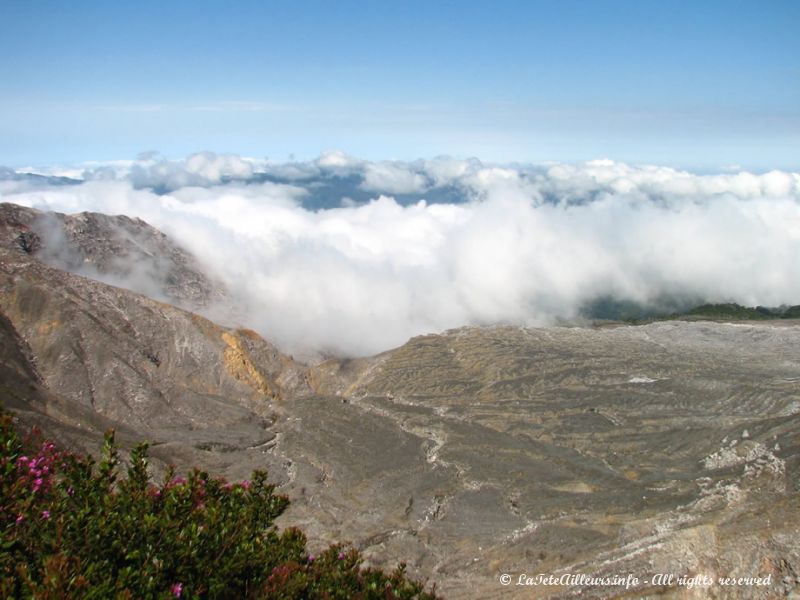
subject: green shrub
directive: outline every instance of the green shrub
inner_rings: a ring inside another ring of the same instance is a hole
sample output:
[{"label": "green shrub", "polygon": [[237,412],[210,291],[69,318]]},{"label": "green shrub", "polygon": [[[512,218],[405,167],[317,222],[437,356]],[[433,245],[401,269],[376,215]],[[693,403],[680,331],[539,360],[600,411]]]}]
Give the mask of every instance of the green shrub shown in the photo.
[{"label": "green shrub", "polygon": [[721,319],[754,320],[760,320],[780,317],[769,309],[764,307],[748,307],[733,303],[723,303],[721,304],[706,304],[698,306],[686,312],[687,315]]},{"label": "green shrub", "polygon": [[14,428],[11,416],[3,413],[0,417],[0,575],[0,596],[7,598],[276,598],[366,598],[435,599],[435,592],[425,592],[423,584],[406,578],[403,565],[391,573],[363,567],[359,552],[336,544],[315,557],[307,552],[305,535],[294,527],[279,532],[272,523],[288,507],[287,497],[275,494],[265,472],[256,471],[250,480],[232,484],[196,469],[186,477],[177,477],[170,471],[159,486],[150,482],[146,444],[133,449],[125,478],[120,478],[120,465],[113,432],[106,434],[101,461],[63,451],[33,435],[22,440]]}]

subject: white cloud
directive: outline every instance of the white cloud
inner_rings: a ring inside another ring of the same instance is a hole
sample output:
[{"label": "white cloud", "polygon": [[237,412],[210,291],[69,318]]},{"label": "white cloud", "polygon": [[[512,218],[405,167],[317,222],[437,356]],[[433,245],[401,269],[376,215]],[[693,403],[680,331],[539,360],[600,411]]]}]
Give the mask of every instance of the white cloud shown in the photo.
[{"label": "white cloud", "polygon": [[[248,324],[291,351],[315,349],[367,355],[397,345],[414,335],[462,325],[503,322],[532,325],[576,315],[584,303],[602,295],[652,303],[667,294],[757,305],[799,304],[800,295],[800,174],[775,171],[701,176],[667,167],[637,167],[606,160],[577,165],[507,168],[449,159],[408,163],[368,163],[338,153],[307,163],[276,165],[206,154],[193,155],[185,161],[155,161],[131,167],[129,176],[62,187],[13,182],[0,187],[0,200],[69,212],[88,210],[137,216],[164,230],[191,250],[233,290],[248,316]],[[385,187],[371,202],[315,211],[302,208],[301,201],[326,169],[346,169]],[[469,200],[459,204],[397,203],[390,193],[427,193],[418,176],[430,185],[456,185]],[[285,167],[307,175],[292,185],[245,182],[258,170]],[[167,195],[136,187],[143,177],[172,184]]]},{"label": "white cloud", "polygon": [[422,193],[428,188],[428,180],[421,174],[412,170],[408,165],[388,162],[380,162],[378,163],[366,163],[364,170],[364,178],[361,186],[364,190],[394,194],[401,194]]},{"label": "white cloud", "polygon": [[424,172],[432,181],[434,185],[446,185],[459,180],[482,169],[483,167],[482,163],[476,158],[465,160],[460,160],[447,157],[439,157],[424,162]]},{"label": "white cloud", "polygon": [[644,197],[653,197],[677,199],[707,199],[714,196],[730,195],[743,199],[788,197],[800,195],[800,174],[774,171],[761,175],[744,172],[732,174],[710,175],[701,176],[667,167],[652,166],[636,167],[611,161],[592,161],[583,165],[558,165],[550,167],[540,182],[542,188],[564,197],[580,197],[592,192],[604,192],[638,194]]},{"label": "white cloud", "polygon": [[324,168],[350,168],[359,166],[362,162],[350,156],[341,151],[329,151],[327,152],[323,152],[315,161],[317,166]]},{"label": "white cloud", "polygon": [[[135,186],[171,189],[176,189],[187,186],[205,186],[217,184],[226,179],[234,179],[243,180],[252,177],[255,171],[253,162],[235,155],[220,155],[210,152],[201,152],[192,155],[181,161],[147,159],[135,162],[130,167],[127,176]],[[85,178],[94,178],[93,172],[88,172]]]}]

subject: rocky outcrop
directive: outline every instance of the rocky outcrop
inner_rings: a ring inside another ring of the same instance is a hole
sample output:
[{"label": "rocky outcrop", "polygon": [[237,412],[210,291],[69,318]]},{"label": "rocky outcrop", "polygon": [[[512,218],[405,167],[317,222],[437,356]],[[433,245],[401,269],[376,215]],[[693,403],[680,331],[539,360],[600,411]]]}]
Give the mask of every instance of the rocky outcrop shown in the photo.
[{"label": "rocky outcrop", "polygon": [[217,304],[225,304],[227,298],[224,287],[206,274],[194,257],[170,240],[166,235],[140,219],[86,212],[73,215],[40,211],[7,203],[0,203],[0,244],[10,250],[18,249],[51,266],[123,287],[193,310],[205,309]]}]

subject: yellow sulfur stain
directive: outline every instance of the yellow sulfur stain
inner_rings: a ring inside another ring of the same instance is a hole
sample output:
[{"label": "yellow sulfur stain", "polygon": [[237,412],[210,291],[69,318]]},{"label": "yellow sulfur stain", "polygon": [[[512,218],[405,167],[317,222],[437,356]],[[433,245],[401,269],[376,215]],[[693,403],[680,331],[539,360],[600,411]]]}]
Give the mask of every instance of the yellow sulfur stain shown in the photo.
[{"label": "yellow sulfur stain", "polygon": [[229,374],[236,379],[245,383],[262,394],[277,400],[279,395],[273,390],[267,378],[260,371],[252,361],[240,338],[229,332],[222,332],[222,339],[227,345],[224,351],[224,365]]}]

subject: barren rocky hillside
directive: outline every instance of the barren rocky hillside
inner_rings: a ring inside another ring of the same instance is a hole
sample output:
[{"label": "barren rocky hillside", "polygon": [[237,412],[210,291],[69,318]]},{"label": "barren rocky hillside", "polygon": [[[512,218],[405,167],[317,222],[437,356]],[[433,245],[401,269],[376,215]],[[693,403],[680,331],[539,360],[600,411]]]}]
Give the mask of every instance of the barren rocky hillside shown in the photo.
[{"label": "barren rocky hillside", "polygon": [[123,215],[113,216],[87,212],[70,215],[42,211],[7,203],[0,203],[0,233],[7,248],[19,249],[48,265],[123,287],[194,310],[207,308],[214,304],[225,304],[226,292],[223,286],[204,272],[193,256],[171,241],[165,234],[139,219],[133,219]]},{"label": "barren rocky hillside", "polygon": [[[800,591],[800,326],[792,320],[746,324],[672,321],[634,327],[521,329],[509,327],[469,328],[418,338],[376,357],[301,365],[249,330],[225,328],[175,306],[56,268],[39,214],[5,204],[0,215],[0,392],[6,405],[60,439],[82,449],[111,425],[119,430],[123,443],[151,439],[154,458],[183,467],[198,465],[231,477],[242,477],[255,467],[267,467],[293,501],[285,521],[301,524],[315,541],[349,539],[380,565],[406,560],[412,573],[429,577],[448,598],[653,596],[771,598]],[[152,241],[145,243],[135,234],[97,249],[91,230],[109,223],[130,231],[123,218],[54,216],[62,232],[78,222],[91,223],[82,235],[67,236],[77,256],[104,255],[94,261],[113,273],[115,254],[138,248],[157,263],[187,268],[173,302],[211,298],[218,292],[188,255],[140,222],[130,226]],[[520,574],[636,575],[641,581],[631,590],[596,585],[532,587],[514,585]],[[691,589],[647,582],[657,573],[740,577],[773,576],[771,586]],[[512,575],[512,585],[502,586],[500,574]]]}]

